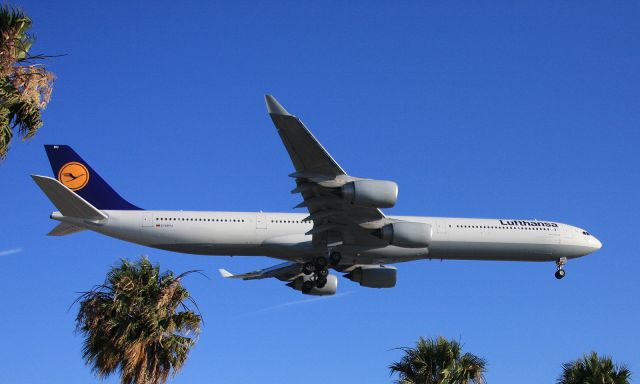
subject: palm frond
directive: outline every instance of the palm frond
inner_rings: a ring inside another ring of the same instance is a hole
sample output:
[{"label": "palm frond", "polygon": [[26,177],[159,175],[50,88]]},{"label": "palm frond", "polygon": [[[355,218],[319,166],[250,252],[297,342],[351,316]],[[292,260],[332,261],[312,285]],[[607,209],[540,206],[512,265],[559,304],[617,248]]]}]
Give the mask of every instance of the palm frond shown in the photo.
[{"label": "palm frond", "polygon": [[35,42],[35,36],[28,32],[32,25],[32,21],[25,12],[18,8],[5,4],[0,7],[0,161],[6,158],[15,130],[24,141],[33,137],[43,124],[41,115],[51,98],[55,75],[49,71],[39,62],[43,59],[51,57],[44,55],[30,55],[30,50]]},{"label": "palm frond", "polygon": [[595,352],[591,352],[574,361],[569,362],[562,364],[562,372],[556,382],[560,384],[606,383],[609,384],[630,384],[631,373],[625,364],[615,364],[610,356],[600,356]]},{"label": "palm frond", "polygon": [[442,337],[425,339],[421,336],[417,341],[415,347],[396,348],[405,352],[399,361],[392,363],[389,367],[391,375],[397,374],[396,383],[447,384],[485,384],[484,374],[486,370],[486,361],[478,356],[468,353],[462,354],[462,347],[460,341],[448,340]]},{"label": "palm frond", "polygon": [[196,303],[182,284],[182,278],[198,271],[188,271],[177,276],[171,271],[160,272],[159,266],[151,263],[145,256],[135,262],[123,259],[108,272],[104,283],[94,286],[92,290],[81,293],[74,303],[80,304],[76,321],[76,331],[84,337],[83,348],[83,357],[96,376],[103,378],[119,371],[122,383],[162,383],[181,369],[191,349],[197,341],[202,323],[201,314],[190,310],[186,303]]}]

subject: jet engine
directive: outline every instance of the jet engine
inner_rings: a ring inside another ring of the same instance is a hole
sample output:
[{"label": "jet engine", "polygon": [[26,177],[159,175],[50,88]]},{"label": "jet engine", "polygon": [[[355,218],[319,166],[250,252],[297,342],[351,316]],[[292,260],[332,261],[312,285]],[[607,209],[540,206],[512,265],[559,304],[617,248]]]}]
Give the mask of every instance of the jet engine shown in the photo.
[{"label": "jet engine", "polygon": [[[336,293],[338,281],[336,275],[329,274],[327,277],[327,281],[323,288],[318,288],[314,285],[310,292],[306,294],[319,296],[332,295]],[[311,280],[311,276],[300,276],[295,279],[287,284],[286,285],[294,289],[302,292],[305,281]]]},{"label": "jet engine", "polygon": [[395,222],[383,226],[377,233],[378,237],[388,242],[389,244],[401,247],[410,248],[423,248],[429,246],[432,240],[432,227],[430,224],[411,222]]},{"label": "jet engine", "polygon": [[394,206],[397,200],[398,192],[398,187],[395,182],[382,180],[357,180],[349,183],[342,186],[342,197],[348,202],[354,205],[379,208],[389,208]]},{"label": "jet engine", "polygon": [[395,267],[384,266],[380,265],[381,266],[361,266],[344,275],[344,277],[359,283],[362,286],[374,288],[390,288],[395,286],[397,271]]}]

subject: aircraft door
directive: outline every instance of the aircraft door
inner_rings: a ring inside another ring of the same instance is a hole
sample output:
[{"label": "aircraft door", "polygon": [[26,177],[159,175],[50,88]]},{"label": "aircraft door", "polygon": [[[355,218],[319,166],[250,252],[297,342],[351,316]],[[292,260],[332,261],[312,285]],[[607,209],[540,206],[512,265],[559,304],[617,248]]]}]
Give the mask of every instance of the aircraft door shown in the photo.
[{"label": "aircraft door", "polygon": [[256,214],[256,224],[254,234],[254,240],[256,244],[261,244],[265,239],[267,235],[267,221],[264,213],[260,212]]},{"label": "aircraft door", "polygon": [[267,227],[266,220],[264,214],[261,212],[256,215],[256,229],[266,229]]},{"label": "aircraft door", "polygon": [[448,231],[447,222],[443,220],[437,220],[436,223],[436,227],[434,232],[435,232],[439,240],[444,240],[448,239]]},{"label": "aircraft door", "polygon": [[149,228],[154,226],[154,215],[151,213],[147,211],[143,211],[142,221],[141,222],[141,226],[144,228]]}]

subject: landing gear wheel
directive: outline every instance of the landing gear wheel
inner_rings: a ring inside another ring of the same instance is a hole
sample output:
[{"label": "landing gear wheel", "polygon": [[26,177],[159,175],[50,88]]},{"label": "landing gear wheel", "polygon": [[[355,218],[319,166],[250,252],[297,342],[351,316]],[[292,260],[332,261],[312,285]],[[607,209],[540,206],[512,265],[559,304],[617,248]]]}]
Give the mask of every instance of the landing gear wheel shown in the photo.
[{"label": "landing gear wheel", "polygon": [[306,275],[310,275],[315,272],[316,269],[314,263],[309,262],[305,262],[302,268],[302,272]]},{"label": "landing gear wheel", "polygon": [[316,270],[320,270],[325,269],[325,268],[327,265],[327,259],[324,257],[317,257],[315,261],[315,266]]},{"label": "landing gear wheel", "polygon": [[565,276],[565,272],[563,268],[566,263],[567,263],[567,259],[566,257],[562,257],[556,261],[557,270],[555,274],[556,279],[561,279]]},{"label": "landing gear wheel", "polygon": [[338,252],[332,252],[329,257],[329,259],[331,266],[337,266],[340,262],[342,257],[340,253]]},{"label": "landing gear wheel", "polygon": [[302,284],[301,292],[305,294],[309,294],[312,290],[314,287],[314,282],[310,280],[306,281]]},{"label": "landing gear wheel", "polygon": [[318,277],[315,283],[315,286],[320,289],[324,287],[327,283],[327,278],[325,277]]},{"label": "landing gear wheel", "polygon": [[326,278],[328,276],[329,272],[327,268],[324,268],[317,271],[316,274],[319,278]]}]

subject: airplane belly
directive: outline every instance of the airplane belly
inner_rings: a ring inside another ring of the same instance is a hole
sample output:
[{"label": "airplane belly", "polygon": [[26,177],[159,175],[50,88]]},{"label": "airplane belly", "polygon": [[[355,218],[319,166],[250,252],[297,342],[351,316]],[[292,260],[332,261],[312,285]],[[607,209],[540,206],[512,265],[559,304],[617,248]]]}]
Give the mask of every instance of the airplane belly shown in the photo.
[{"label": "airplane belly", "polygon": [[434,243],[430,248],[429,258],[436,259],[467,260],[485,260],[508,261],[549,261],[555,259],[553,252],[554,247],[549,244],[544,243],[524,242],[498,242],[476,241],[450,241]]},{"label": "airplane belly", "polygon": [[260,247],[262,255],[281,258],[289,260],[297,259],[301,261],[308,258],[310,256],[317,256],[317,254],[322,252],[315,248],[312,243],[312,236],[301,233],[290,234],[268,237],[261,243]]},{"label": "airplane belly", "polygon": [[258,250],[254,242],[255,233],[255,229],[251,223],[240,223],[228,225],[214,224],[201,225],[197,222],[191,225],[188,224],[174,229],[165,235],[155,236],[154,238],[155,242],[152,246],[163,249],[183,253],[209,255],[255,255]]},{"label": "airplane belly", "polygon": [[397,263],[427,258],[429,253],[429,248],[407,248],[390,245],[383,247],[364,249],[361,247],[355,247],[343,246],[339,249],[343,256],[343,261],[347,263],[368,265],[375,264]]}]

